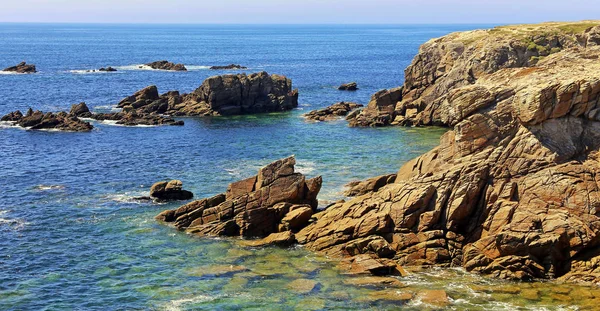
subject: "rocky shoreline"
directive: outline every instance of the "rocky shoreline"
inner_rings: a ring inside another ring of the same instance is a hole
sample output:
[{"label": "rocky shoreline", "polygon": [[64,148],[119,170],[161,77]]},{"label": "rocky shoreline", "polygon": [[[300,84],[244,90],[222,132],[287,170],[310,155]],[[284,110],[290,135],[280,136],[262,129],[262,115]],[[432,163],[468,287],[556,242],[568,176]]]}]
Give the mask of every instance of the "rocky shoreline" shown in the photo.
[{"label": "rocky shoreline", "polygon": [[[600,188],[597,181],[600,143],[600,26],[575,23],[499,27],[494,29],[452,34],[426,43],[409,68],[405,86],[376,93],[367,107],[349,120],[352,126],[421,125],[445,125],[453,128],[443,136],[438,147],[404,165],[397,173],[351,184],[348,194],[356,197],[332,205],[312,215],[311,220],[290,234],[280,231],[281,217],[265,216],[264,210],[279,211],[274,202],[259,199],[265,192],[256,192],[256,178],[241,182],[241,198],[225,194],[160,214],[157,219],[175,223],[177,227],[199,235],[240,235],[244,237],[268,237],[258,245],[276,241],[290,243],[292,239],[310,249],[335,258],[344,258],[350,267],[356,263],[375,275],[400,270],[398,265],[429,267],[458,267],[499,278],[522,280],[559,278],[564,281],[600,284],[600,213]],[[257,218],[253,218],[247,202],[261,202]],[[252,226],[247,225],[248,219],[261,219]],[[252,227],[251,234],[243,233],[242,227]],[[277,191],[285,194],[297,192]]]}]

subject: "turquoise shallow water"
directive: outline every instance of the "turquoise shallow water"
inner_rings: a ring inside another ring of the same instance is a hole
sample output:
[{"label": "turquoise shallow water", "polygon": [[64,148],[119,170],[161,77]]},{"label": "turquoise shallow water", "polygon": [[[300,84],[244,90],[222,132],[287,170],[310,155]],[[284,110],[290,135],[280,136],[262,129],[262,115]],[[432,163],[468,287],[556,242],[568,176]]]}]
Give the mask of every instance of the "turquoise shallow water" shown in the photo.
[{"label": "turquoise shallow water", "polygon": [[[449,32],[482,27],[477,25],[445,26],[213,26],[31,25],[0,24],[1,68],[24,60],[38,65],[39,75],[0,75],[0,114],[31,107],[46,110],[68,109],[71,103],[85,101],[96,110],[110,110],[122,97],[153,83],[162,91],[172,90],[191,91],[210,75],[226,73],[206,70],[205,66],[234,63],[289,76],[300,91],[300,108],[288,113],[222,118],[185,118],[185,127],[142,127],[130,128],[100,124],[90,133],[29,132],[0,124],[0,310],[216,310],[395,309],[420,310],[425,307],[417,298],[407,303],[384,301],[379,295],[382,290],[418,295],[423,289],[446,289],[451,299],[450,309],[548,310],[573,309],[600,297],[593,289],[543,284],[515,284],[492,281],[457,270],[438,270],[415,272],[397,289],[356,286],[336,269],[336,264],[300,248],[282,249],[277,248],[249,249],[239,245],[236,239],[199,239],[154,222],[153,216],[165,209],[178,207],[177,203],[162,205],[133,203],[131,198],[145,194],[154,181],[177,178],[199,198],[222,192],[229,183],[254,174],[258,168],[272,161],[295,153],[298,161],[297,169],[309,176],[323,175],[322,204],[342,198],[343,185],[350,181],[394,172],[405,162],[434,147],[445,130],[438,128],[416,129],[404,128],[352,129],[342,120],[329,123],[306,123],[301,116],[305,112],[346,99],[366,104],[371,94],[382,88],[401,85],[403,72],[422,42]],[[138,70],[135,65],[160,59],[182,62],[192,69],[187,74]],[[288,287],[291,282],[299,279],[314,280],[315,286],[309,293]],[[336,91],[337,84],[357,80],[362,90],[350,93]],[[81,70],[110,66],[120,68],[116,74],[85,73]]]}]

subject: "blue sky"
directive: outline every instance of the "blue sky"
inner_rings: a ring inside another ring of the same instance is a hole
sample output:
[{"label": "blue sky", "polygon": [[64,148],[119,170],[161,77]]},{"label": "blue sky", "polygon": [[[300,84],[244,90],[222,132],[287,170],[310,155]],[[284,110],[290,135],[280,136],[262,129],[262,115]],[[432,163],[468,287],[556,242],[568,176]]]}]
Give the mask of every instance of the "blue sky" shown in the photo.
[{"label": "blue sky", "polygon": [[0,22],[77,22],[100,23],[240,23],[244,24],[287,23],[300,24],[313,23],[341,23],[345,24],[362,23],[403,24],[426,23],[510,23],[596,19],[600,19],[600,0],[405,0],[0,0]]}]

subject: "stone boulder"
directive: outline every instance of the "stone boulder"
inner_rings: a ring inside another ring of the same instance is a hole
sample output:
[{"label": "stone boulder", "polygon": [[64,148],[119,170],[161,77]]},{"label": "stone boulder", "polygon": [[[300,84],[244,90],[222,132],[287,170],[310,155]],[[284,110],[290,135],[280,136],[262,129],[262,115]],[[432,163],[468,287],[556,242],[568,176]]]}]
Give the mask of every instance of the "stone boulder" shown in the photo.
[{"label": "stone boulder", "polygon": [[[263,238],[275,233],[287,232],[291,230],[298,230],[307,225],[313,213],[315,213],[318,205],[317,196],[320,190],[322,182],[322,177],[309,179],[294,170],[295,160],[293,156],[272,163],[260,169],[257,175],[245,180],[230,185],[225,193],[212,197],[192,202],[177,209],[164,211],[157,216],[157,220],[174,224],[176,228],[201,236],[240,236],[246,238]],[[287,244],[291,238],[289,234],[274,236],[271,242],[285,240]]]},{"label": "stone boulder", "polygon": [[380,91],[373,95],[367,107],[359,113],[347,118],[351,127],[375,127],[388,126],[394,121],[395,113],[395,108],[398,102],[402,100],[403,87]]},{"label": "stone boulder", "polygon": [[240,64],[229,64],[231,65],[219,66],[212,66],[208,69],[213,70],[232,70],[247,69],[247,67],[239,65]]},{"label": "stone boulder", "polygon": [[26,64],[26,62],[22,62],[18,64],[18,65],[6,68],[2,71],[8,72],[23,73],[37,73],[36,66],[31,64]]},{"label": "stone boulder", "polygon": [[187,68],[182,64],[177,64],[164,60],[160,60],[162,61],[158,61],[145,64],[145,65],[157,70],[178,71],[187,71]]},{"label": "stone boulder", "polygon": [[65,112],[53,113],[49,112],[45,113],[41,111],[34,111],[30,108],[24,116],[19,110],[6,115],[1,118],[2,121],[9,121],[14,123],[18,126],[34,130],[54,130],[76,132],[84,132],[91,131],[94,127],[89,123],[78,119],[77,116],[68,114]]},{"label": "stone boulder", "polygon": [[69,114],[70,115],[78,117],[87,118],[91,118],[92,114],[89,109],[85,103],[86,102],[80,102],[82,103],[72,105]]},{"label": "stone boulder", "polygon": [[347,115],[352,111],[358,108],[363,107],[363,105],[355,103],[349,102],[340,102],[323,109],[318,110],[314,110],[305,115],[305,119],[313,121],[327,121],[334,120]]},{"label": "stone boulder", "polygon": [[178,180],[172,180],[168,182],[164,181],[158,182],[152,185],[150,192],[150,197],[159,202],[180,201],[189,200],[193,198],[193,193],[189,191],[182,189],[182,182]]},{"label": "stone boulder", "polygon": [[343,84],[338,87],[338,90],[350,91],[354,91],[358,90],[358,87],[356,82],[350,82],[352,83]]}]

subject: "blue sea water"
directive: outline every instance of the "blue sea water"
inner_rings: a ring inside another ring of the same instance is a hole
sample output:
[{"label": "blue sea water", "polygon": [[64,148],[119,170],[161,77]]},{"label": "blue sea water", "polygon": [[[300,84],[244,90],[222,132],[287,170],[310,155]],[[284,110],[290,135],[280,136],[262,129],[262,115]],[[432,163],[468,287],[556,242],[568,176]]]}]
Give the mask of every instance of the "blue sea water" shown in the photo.
[{"label": "blue sea water", "polygon": [[[402,85],[403,72],[423,42],[447,33],[483,27],[482,25],[346,26],[88,25],[0,24],[0,67],[9,67],[23,60],[38,66],[38,75],[0,74],[0,115],[30,107],[46,111],[68,110],[71,104],[84,101],[96,111],[111,110],[120,99],[148,85],[157,85],[160,91],[193,91],[209,76],[239,71],[208,71],[207,66],[235,63],[250,67],[243,72],[265,71],[288,76],[300,93],[300,107],[292,112],[235,117],[184,118],[184,127],[123,127],[95,122],[92,133],[66,133],[24,130],[0,124],[0,310],[216,310],[397,309],[418,310],[424,307],[417,299],[406,304],[365,298],[383,289],[351,286],[335,267],[334,263],[300,248],[282,248],[246,249],[234,239],[202,239],[189,236],[154,221],[153,216],[165,209],[178,207],[178,203],[159,205],[133,202],[131,198],[146,194],[153,181],[179,179],[200,198],[223,192],[229,183],[253,175],[262,165],[293,154],[297,156],[298,170],[310,176],[323,175],[322,204],[342,198],[343,185],[353,180],[394,172],[405,162],[436,146],[444,128],[403,128],[365,129],[349,128],[344,120],[325,123],[306,123],[301,115],[343,100],[366,104],[372,94],[381,89]],[[403,281],[413,293],[423,288],[440,288],[449,292],[453,307],[474,309],[529,307],[531,302],[481,294],[468,289],[469,284],[496,286],[492,281],[458,271],[441,270],[416,273]],[[138,65],[163,59],[187,65],[189,72],[142,71]],[[301,293],[285,286],[295,279],[309,279],[319,283],[311,293]],[[339,92],[337,85],[356,80],[361,90],[354,92]],[[232,266],[243,266],[245,271],[237,274],[217,272]],[[551,309],[561,305],[550,298],[535,303]],[[85,72],[107,66],[118,68],[116,73]]]}]

